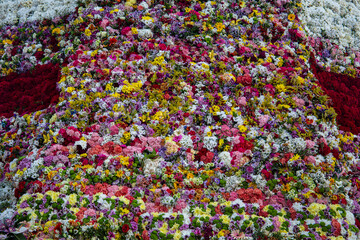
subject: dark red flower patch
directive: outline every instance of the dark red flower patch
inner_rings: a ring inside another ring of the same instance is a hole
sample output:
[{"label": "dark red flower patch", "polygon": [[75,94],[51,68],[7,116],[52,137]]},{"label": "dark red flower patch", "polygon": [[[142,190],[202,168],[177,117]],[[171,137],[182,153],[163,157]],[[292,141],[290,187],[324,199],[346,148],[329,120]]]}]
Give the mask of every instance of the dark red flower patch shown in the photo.
[{"label": "dark red flower patch", "polygon": [[13,73],[7,76],[0,78],[0,116],[11,117],[15,111],[22,115],[23,114],[32,112],[46,108],[51,104],[57,102],[59,97],[59,93],[56,87],[56,84],[59,80],[61,66],[50,63],[49,64],[36,66],[33,70],[28,72],[19,74]]},{"label": "dark red flower patch", "polygon": [[337,117],[337,121],[340,126],[340,130],[352,132],[354,134],[360,134],[360,79],[337,73],[327,72],[319,68],[314,61],[311,61],[311,68],[316,77],[319,81],[322,88],[325,92],[332,100],[334,109],[338,115]]}]

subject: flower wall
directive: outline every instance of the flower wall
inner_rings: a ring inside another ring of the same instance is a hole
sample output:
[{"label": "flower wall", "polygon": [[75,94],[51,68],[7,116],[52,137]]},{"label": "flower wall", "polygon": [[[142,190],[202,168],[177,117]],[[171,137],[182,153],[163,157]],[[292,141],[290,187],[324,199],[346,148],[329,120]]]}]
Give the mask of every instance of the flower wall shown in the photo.
[{"label": "flower wall", "polygon": [[[321,46],[305,32],[298,17],[301,1],[141,1],[94,1],[90,4],[82,4],[73,12],[63,17],[3,27],[0,34],[2,77],[11,81],[26,81],[32,70],[56,64],[61,68],[57,82],[59,98],[46,108],[18,111],[1,119],[0,132],[1,185],[0,198],[0,237],[24,237],[28,239],[132,239],[268,239],[359,239],[360,189],[359,137],[340,129],[336,119],[338,109],[325,93],[335,90],[323,82],[327,66],[321,64],[325,58],[323,53],[332,43],[323,41]],[[342,70],[355,78],[358,74],[354,59]],[[338,56],[344,59],[351,58],[337,47]],[[329,58],[333,69],[341,68],[335,59]],[[319,84],[326,85],[324,91]]]},{"label": "flower wall", "polygon": [[302,4],[302,10],[299,16],[305,26],[305,28],[310,36],[315,37],[319,37],[329,39],[344,49],[347,48],[351,48],[359,50],[360,44],[359,37],[360,39],[360,26],[358,23],[360,19],[360,3],[355,0],[346,1],[342,0],[305,0],[301,2]]},{"label": "flower wall", "polygon": [[15,25],[13,24],[28,22],[46,19],[52,19],[59,18],[74,11],[77,6],[80,1],[64,0],[3,0],[0,4],[0,25]]}]

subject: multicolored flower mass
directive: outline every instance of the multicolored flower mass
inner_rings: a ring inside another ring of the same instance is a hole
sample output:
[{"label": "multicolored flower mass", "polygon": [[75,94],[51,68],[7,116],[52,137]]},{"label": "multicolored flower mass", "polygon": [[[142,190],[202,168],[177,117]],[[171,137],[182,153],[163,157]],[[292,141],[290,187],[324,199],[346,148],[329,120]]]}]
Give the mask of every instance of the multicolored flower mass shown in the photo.
[{"label": "multicolored flower mass", "polygon": [[360,127],[358,93],[360,53],[353,50],[345,50],[325,39],[311,37],[298,17],[303,12],[300,0],[203,1],[177,0],[171,1],[131,0],[125,1],[80,1],[74,11],[58,17],[3,25],[0,30],[0,113],[1,117],[0,134],[0,238],[53,239],[337,239],[360,239],[360,190],[359,131]]}]

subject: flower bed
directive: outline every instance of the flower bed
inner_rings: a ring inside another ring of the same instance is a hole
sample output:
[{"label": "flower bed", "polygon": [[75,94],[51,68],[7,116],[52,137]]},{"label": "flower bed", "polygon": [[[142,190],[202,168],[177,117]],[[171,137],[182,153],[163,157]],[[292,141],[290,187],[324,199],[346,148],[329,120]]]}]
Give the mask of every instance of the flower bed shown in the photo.
[{"label": "flower bed", "polygon": [[60,79],[60,69],[59,65],[48,64],[46,65],[39,65],[32,71],[19,74],[13,73],[5,77],[0,77],[0,116],[11,117],[14,111],[22,115],[25,113],[29,113],[46,108],[47,108],[49,104],[56,104],[59,96],[58,90],[56,88],[56,84]]},{"label": "flower bed", "polygon": [[337,115],[337,121],[339,125],[339,129],[358,135],[360,132],[360,111],[359,95],[360,79],[351,77],[347,75],[337,73],[322,71],[313,61],[312,65],[312,69],[316,77],[319,81],[322,87],[328,96],[332,99],[333,105],[336,111]]},{"label": "flower bed", "polygon": [[[0,232],[9,237],[25,237],[29,239],[88,239],[93,238],[136,239],[328,239],[355,239],[359,238],[360,189],[359,138],[348,132],[339,131],[336,121],[336,113],[311,71],[309,58],[315,51],[309,47],[310,40],[303,30],[297,17],[299,1],[248,1],[198,2],[178,0],[173,3],[131,0],[124,2],[101,1],[79,8],[58,25],[52,21],[41,22],[41,31],[47,31],[49,39],[54,39],[48,61],[59,61],[65,59],[57,86],[60,91],[59,103],[39,111],[1,119],[1,185],[4,190],[0,192]],[[36,54],[42,33],[29,40],[23,39],[21,45],[29,47],[25,60]],[[11,58],[2,73],[7,76],[9,69],[17,70],[16,58]],[[10,35],[2,37],[8,52],[13,48]],[[23,31],[13,27],[15,35]]]}]

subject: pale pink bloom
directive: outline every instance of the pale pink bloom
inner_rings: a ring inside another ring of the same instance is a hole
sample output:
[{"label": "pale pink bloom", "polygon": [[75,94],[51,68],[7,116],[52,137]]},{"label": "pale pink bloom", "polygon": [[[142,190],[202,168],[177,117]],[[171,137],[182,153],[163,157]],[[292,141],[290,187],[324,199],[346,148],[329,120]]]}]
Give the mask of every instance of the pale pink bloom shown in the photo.
[{"label": "pale pink bloom", "polygon": [[249,150],[247,150],[243,153],[247,156],[251,156],[252,155],[252,151],[248,149]]},{"label": "pale pink bloom", "polygon": [[322,143],[326,144],[327,146],[327,140],[326,139],[322,137],[323,138],[320,138],[319,142]]},{"label": "pale pink bloom", "polygon": [[306,156],[305,159],[309,162],[315,164],[316,162],[315,157],[313,156]]},{"label": "pale pink bloom", "polygon": [[119,187],[115,185],[111,185],[113,186],[108,187],[108,194],[111,198],[111,196],[115,196],[115,192],[118,191]]},{"label": "pale pink bloom", "polygon": [[235,136],[233,140],[233,144],[235,145],[240,143],[240,136]]},{"label": "pale pink bloom", "polygon": [[86,187],[85,194],[88,195],[92,196],[94,193],[95,188],[94,187],[93,185],[89,185],[87,186]]},{"label": "pale pink bloom", "polygon": [[240,234],[239,230],[236,230],[232,232],[231,235],[232,237],[236,239],[240,239],[245,238],[245,235],[242,231]]},{"label": "pale pink bloom", "polygon": [[141,154],[142,150],[141,152],[141,148],[133,146],[128,146],[127,148],[123,149],[123,153],[127,156],[133,156],[134,153],[138,153]]},{"label": "pale pink bloom", "polygon": [[107,19],[103,19],[100,24],[100,25],[102,28],[106,28],[108,26],[109,22]]},{"label": "pale pink bloom", "polygon": [[72,136],[74,135],[74,131],[71,129],[67,129],[66,131],[67,135]]},{"label": "pale pink bloom", "polygon": [[237,100],[238,104],[242,106],[246,106],[246,98],[244,97],[239,97]]},{"label": "pale pink bloom", "polygon": [[232,156],[234,160],[236,160],[241,161],[239,160],[243,157],[243,153],[238,151],[233,151],[232,153],[231,151],[231,156]]},{"label": "pale pink bloom", "polygon": [[274,231],[275,232],[279,231],[281,224],[278,218],[278,216],[275,216],[273,219],[273,224],[275,228]]},{"label": "pale pink bloom", "polygon": [[179,199],[176,203],[176,204],[173,210],[174,212],[178,212],[182,210],[186,207],[186,203],[184,199]]},{"label": "pale pink bloom", "polygon": [[263,115],[259,117],[259,127],[263,127],[268,121],[269,119],[269,115]]},{"label": "pale pink bloom", "polygon": [[303,107],[305,105],[305,101],[302,99],[295,96],[294,98],[293,96],[293,100],[294,100],[296,105],[299,107]]},{"label": "pale pink bloom", "polygon": [[84,213],[85,215],[90,216],[95,216],[96,215],[96,211],[93,209],[87,209]]},{"label": "pale pink bloom", "polygon": [[159,137],[149,137],[147,140],[150,147],[157,149],[159,149],[161,146],[161,138]]},{"label": "pale pink bloom", "polygon": [[91,147],[93,147],[97,145],[101,145],[101,144],[103,141],[102,137],[100,137],[98,133],[94,132],[93,132],[90,139],[87,141]]},{"label": "pale pink bloom", "polygon": [[194,159],[194,155],[191,153],[186,153],[186,159],[189,161],[193,161]]},{"label": "pale pink bloom", "polygon": [[306,147],[310,149],[314,147],[315,146],[315,142],[314,142],[310,140],[306,140]]}]

